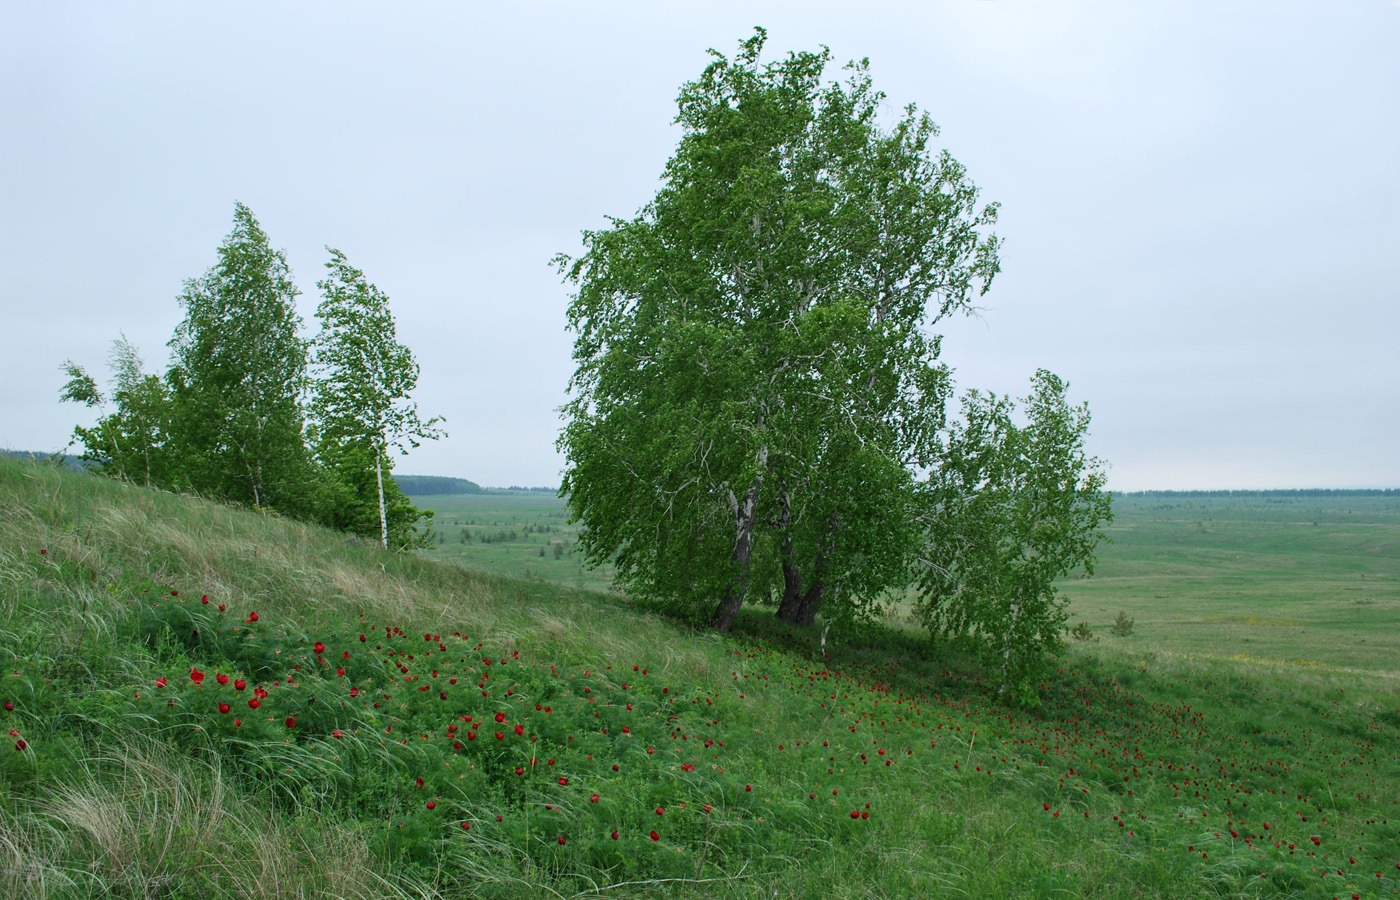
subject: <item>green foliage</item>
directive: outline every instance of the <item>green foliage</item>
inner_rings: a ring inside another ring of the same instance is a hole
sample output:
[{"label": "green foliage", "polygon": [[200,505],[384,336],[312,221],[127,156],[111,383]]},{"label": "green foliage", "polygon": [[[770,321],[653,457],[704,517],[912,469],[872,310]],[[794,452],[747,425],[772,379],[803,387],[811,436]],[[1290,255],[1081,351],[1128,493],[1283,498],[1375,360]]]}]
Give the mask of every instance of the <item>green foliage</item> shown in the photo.
[{"label": "green foliage", "polygon": [[[83,459],[118,478],[264,508],[381,540],[384,546],[400,549],[425,546],[430,539],[426,514],[415,508],[393,477],[389,449],[416,446],[419,439],[442,436],[435,418],[423,423],[408,398],[420,372],[409,350],[397,342],[387,298],[333,249],[319,314],[323,326],[315,344],[319,380],[308,386],[308,343],[299,336],[301,321],[295,310],[296,289],[283,252],[273,249],[249,208],[236,203],[233,228],[218,250],[218,262],[200,278],[188,280],[178,300],[186,313],[171,340],[172,361],[165,377],[144,374],[137,350],[124,337],[114,343],[111,359],[114,383],[108,396],[89,373],[70,359],[62,368],[69,378],[59,397],[100,411],[96,425],[75,427],[74,442],[83,444]],[[312,427],[308,434],[302,399],[310,386]],[[480,490],[469,481],[442,478],[455,489]]]},{"label": "green foliage", "polygon": [[929,538],[915,613],[936,638],[974,637],[984,666],[998,684],[998,692],[1032,705],[1061,645],[1067,614],[1055,582],[1079,568],[1092,573],[1095,549],[1112,514],[1101,462],[1084,454],[1083,443],[1090,422],[1087,406],[1071,407],[1066,398],[1067,384],[1043,369],[1032,379],[1033,391],[1024,401],[1027,421],[1023,426],[1014,421],[1015,404],[1009,399],[970,391],[964,402],[964,418],[949,434],[943,463],[929,478],[926,498]]},{"label": "green foliage", "polygon": [[1124,611],[1120,610],[1117,615],[1113,624],[1110,630],[1116,636],[1121,637],[1125,637],[1129,636],[1133,633],[1135,621],[1132,617],[1128,616]]},{"label": "green foliage", "polygon": [[179,467],[179,484],[199,493],[237,503],[270,507],[299,518],[313,514],[314,481],[303,433],[303,414],[300,399],[307,382],[307,344],[299,335],[301,321],[294,304],[298,294],[283,252],[272,248],[266,235],[246,205],[235,204],[234,227],[218,249],[218,262],[201,277],[187,281],[178,299],[185,315],[170,342],[172,362],[167,378],[173,404],[172,450]]},{"label": "green foliage", "polygon": [[929,150],[935,126],[911,106],[888,131],[876,121],[883,96],[872,87],[866,62],[850,64],[845,82],[823,82],[829,51],[794,53],[774,63],[759,62],[767,35],[759,28],[732,60],[716,52],[701,77],[681,88],[677,120],[684,132],[656,197],[635,218],[583,235],[584,254],[558,263],[577,291],[568,311],[576,365],[559,446],[566,456],[564,492],[583,530],[579,545],[589,565],[614,564],[622,587],[727,630],[749,592],[801,594],[801,602],[780,616],[809,622],[825,596],[839,596],[850,611],[904,580],[918,533],[906,512],[915,485],[910,467],[929,463],[949,384],[928,325],[967,307],[998,271],[997,240],[981,231],[995,219],[996,206],[978,207],[976,190],[955,159]]},{"label": "green foliage", "polygon": [[146,374],[137,349],[124,336],[114,341],[110,359],[113,381],[110,397],[104,396],[93,377],[70,359],[62,366],[69,379],[60,393],[61,400],[105,410],[109,398],[114,409],[100,417],[93,427],[75,426],[73,442],[83,444],[82,459],[96,464],[103,473],[150,486],[170,484],[177,464],[170,445],[173,411],[169,388],[161,376]]},{"label": "green foliage", "polygon": [[1093,640],[1094,636],[1092,628],[1087,622],[1081,620],[1076,625],[1071,634],[1074,639],[1081,642],[1089,642]]},{"label": "green foliage", "polygon": [[378,533],[384,547],[404,548],[427,545],[428,531],[414,531],[423,516],[390,477],[392,447],[406,453],[406,446],[417,447],[420,440],[443,437],[436,417],[423,422],[409,396],[416,387],[420,369],[409,349],[397,341],[395,324],[386,295],[366,279],[362,271],[350,265],[342,252],[329,247],[328,276],[317,283],[324,297],[315,313],[322,326],[314,344],[317,373],[310,404],[317,457],[349,496],[336,509],[337,525],[359,534]]}]

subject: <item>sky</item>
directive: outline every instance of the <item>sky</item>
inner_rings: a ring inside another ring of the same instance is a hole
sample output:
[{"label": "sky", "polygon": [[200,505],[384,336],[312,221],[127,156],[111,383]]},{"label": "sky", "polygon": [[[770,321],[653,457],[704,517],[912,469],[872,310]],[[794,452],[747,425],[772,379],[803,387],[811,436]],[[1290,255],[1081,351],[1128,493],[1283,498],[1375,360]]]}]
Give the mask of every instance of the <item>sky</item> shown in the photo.
[{"label": "sky", "polygon": [[68,358],[103,377],[112,341],[125,334],[153,371],[164,371],[182,283],[212,267],[237,201],[248,205],[292,267],[309,330],[328,246],[338,248],[390,297],[400,336],[423,368],[415,399],[422,414],[444,416],[449,437],[411,452],[397,472],[467,477],[485,485],[557,485],[564,462],[554,448],[572,365],[564,315],[571,292],[549,260],[580,250],[579,232],[632,216],[654,196],[676,142],[675,95],[708,64],[708,47],[731,55],[757,24],[768,29],[768,57],[828,45],[836,61],[867,57],[892,119],[909,102],[928,112],[986,200],[1001,203],[1002,270],[975,317],[943,323],[944,351],[959,386],[1023,396],[1037,368],[1054,370],[1093,414],[1087,450],[1106,462],[1112,490],[1400,487],[1400,52],[1400,1],[928,0],[921,2],[404,2],[86,3],[57,1],[0,7],[0,330],[0,448],[58,452],[93,412],[58,400]]}]

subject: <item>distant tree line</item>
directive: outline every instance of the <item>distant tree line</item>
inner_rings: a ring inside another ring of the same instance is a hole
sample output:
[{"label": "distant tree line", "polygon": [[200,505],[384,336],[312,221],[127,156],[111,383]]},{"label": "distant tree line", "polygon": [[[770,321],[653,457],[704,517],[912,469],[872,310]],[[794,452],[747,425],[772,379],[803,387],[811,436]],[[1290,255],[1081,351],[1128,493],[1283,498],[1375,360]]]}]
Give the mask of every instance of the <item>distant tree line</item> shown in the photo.
[{"label": "distant tree line", "polygon": [[418,524],[432,514],[416,509],[392,477],[392,453],[442,435],[439,418],[421,420],[411,398],[420,370],[409,349],[398,342],[387,297],[332,247],[316,316],[321,328],[313,338],[305,339],[294,301],[299,294],[283,252],[274,248],[250,210],[238,202],[233,227],[217,251],[217,262],[201,276],[187,280],[177,300],[185,315],[169,341],[170,361],[164,374],[147,373],[136,348],[123,336],[114,342],[110,360],[112,383],[105,389],[80,365],[66,360],[62,399],[97,409],[96,425],[75,427],[73,442],[82,446],[82,457],[105,475],[263,509],[377,538],[387,548],[423,546],[430,537]]},{"label": "distant tree line", "polygon": [[395,475],[394,479],[402,491],[409,495],[419,496],[484,493],[484,489],[476,483],[466,479],[451,477],[412,475]]}]

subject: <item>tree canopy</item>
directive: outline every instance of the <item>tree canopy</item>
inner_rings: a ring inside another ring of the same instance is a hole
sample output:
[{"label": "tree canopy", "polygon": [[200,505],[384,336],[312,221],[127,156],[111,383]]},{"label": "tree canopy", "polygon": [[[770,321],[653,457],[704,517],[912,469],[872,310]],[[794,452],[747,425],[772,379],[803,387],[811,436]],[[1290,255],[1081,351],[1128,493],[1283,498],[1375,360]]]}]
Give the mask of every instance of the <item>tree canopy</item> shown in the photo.
[{"label": "tree canopy", "polygon": [[[1000,269],[995,204],[984,204],[961,163],[932,145],[939,132],[929,117],[911,105],[885,125],[867,61],[849,63],[840,80],[825,80],[828,49],[762,62],[766,33],[758,28],[732,58],[712,50],[709,67],[679,92],[677,121],[683,132],[656,196],[634,216],[583,234],[579,257],[559,256],[560,271],[576,290],[568,310],[576,366],[558,445],[566,458],[563,491],[582,530],[580,545],[589,563],[614,563],[621,586],[727,631],[745,600],[757,597],[792,622],[860,617],[881,597],[915,583],[929,547],[970,523],[928,513],[951,449],[947,413],[953,378],[940,359],[939,321],[969,311]],[[1052,469],[1066,461],[1049,455],[1041,462]]]}]

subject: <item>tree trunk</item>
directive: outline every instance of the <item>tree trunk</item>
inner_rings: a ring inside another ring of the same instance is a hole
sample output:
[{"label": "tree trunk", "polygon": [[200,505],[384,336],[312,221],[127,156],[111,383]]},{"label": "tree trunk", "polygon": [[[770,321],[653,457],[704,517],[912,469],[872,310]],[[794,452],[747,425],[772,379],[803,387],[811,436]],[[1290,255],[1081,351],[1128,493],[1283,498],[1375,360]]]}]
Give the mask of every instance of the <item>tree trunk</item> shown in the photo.
[{"label": "tree trunk", "polygon": [[[789,558],[784,558],[785,594],[778,612],[778,618],[800,625],[812,625],[826,595],[826,582],[830,572],[829,554],[834,548],[837,533],[840,526],[839,517],[834,514],[828,523],[828,529],[814,563],[811,582],[803,592],[800,573]],[[790,543],[786,549],[790,551]]]},{"label": "tree trunk", "polygon": [[789,622],[796,622],[802,599],[802,584],[800,572],[790,557],[791,548],[790,543],[784,548],[785,554],[782,564],[782,569],[784,577],[784,594],[776,614],[777,619]]},{"label": "tree trunk", "polygon": [[[755,519],[761,484],[761,476],[755,478],[741,504],[730,491],[729,501],[736,520],[736,537],[731,559],[735,569],[735,575],[718,605],[712,619],[712,626],[720,632],[729,632],[745,598],[750,578],[750,565]],[[766,459],[766,447],[761,455]]]},{"label": "tree trunk", "polygon": [[384,548],[388,549],[388,538],[387,515],[382,473],[382,455],[376,448],[376,473],[378,493],[378,504],[381,528],[381,540]]}]

